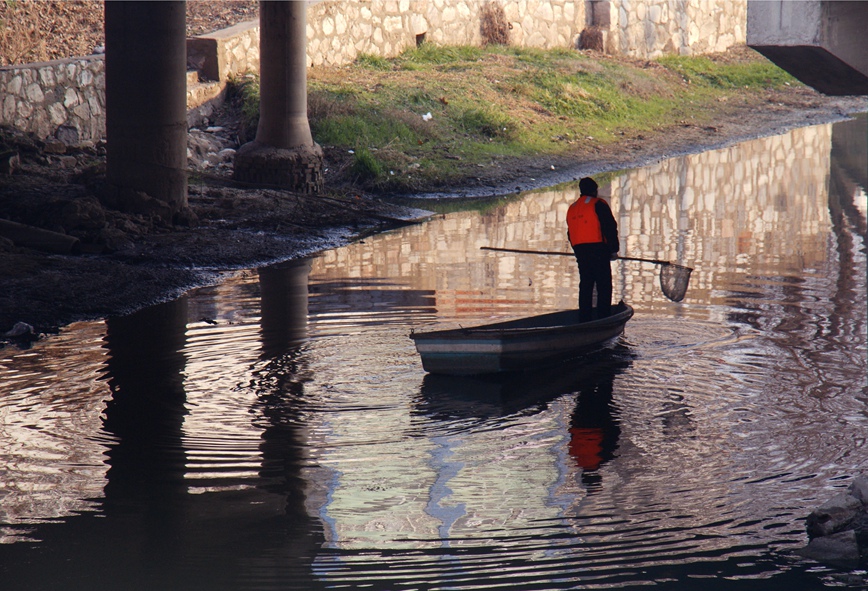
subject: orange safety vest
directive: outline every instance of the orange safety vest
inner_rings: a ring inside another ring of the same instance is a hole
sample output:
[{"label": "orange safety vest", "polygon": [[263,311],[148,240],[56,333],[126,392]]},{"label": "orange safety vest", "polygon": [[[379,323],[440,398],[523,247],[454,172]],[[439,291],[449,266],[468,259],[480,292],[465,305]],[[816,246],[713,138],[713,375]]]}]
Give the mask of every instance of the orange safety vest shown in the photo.
[{"label": "orange safety vest", "polygon": [[594,243],[603,243],[604,241],[599,219],[594,209],[599,198],[590,196],[582,196],[569,207],[567,214],[567,222],[569,237],[571,245]]},{"label": "orange safety vest", "polygon": [[583,470],[590,471],[599,469],[604,460],[602,456],[603,454],[603,448],[604,432],[602,428],[579,428],[575,427],[569,429],[570,436],[570,440],[568,448],[570,454],[576,462]]}]

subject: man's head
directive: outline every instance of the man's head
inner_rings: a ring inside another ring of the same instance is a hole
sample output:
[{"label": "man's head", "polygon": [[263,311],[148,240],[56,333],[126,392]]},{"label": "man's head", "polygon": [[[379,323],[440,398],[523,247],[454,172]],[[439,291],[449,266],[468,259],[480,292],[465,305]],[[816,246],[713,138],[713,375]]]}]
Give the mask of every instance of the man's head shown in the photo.
[{"label": "man's head", "polygon": [[581,195],[597,197],[598,185],[592,178],[588,177],[585,177],[579,180],[579,186]]}]

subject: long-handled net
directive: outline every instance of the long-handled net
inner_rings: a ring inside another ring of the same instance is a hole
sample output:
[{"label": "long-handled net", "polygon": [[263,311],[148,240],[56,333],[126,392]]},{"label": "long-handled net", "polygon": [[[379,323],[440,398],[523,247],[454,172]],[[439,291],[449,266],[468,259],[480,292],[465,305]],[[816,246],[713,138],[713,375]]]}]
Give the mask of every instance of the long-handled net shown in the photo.
[{"label": "long-handled net", "polygon": [[[692,268],[662,260],[630,257],[617,257],[622,260],[637,261],[661,265],[659,277],[661,290],[666,297],[672,301],[679,302],[683,300],[687,291]],[[574,253],[557,251],[542,251],[502,248],[483,246],[481,250],[518,253],[546,255],[574,256]]]},{"label": "long-handled net", "polygon": [[661,264],[659,277],[661,290],[667,298],[673,301],[678,302],[682,301],[686,294],[692,269],[688,267],[672,263]]}]

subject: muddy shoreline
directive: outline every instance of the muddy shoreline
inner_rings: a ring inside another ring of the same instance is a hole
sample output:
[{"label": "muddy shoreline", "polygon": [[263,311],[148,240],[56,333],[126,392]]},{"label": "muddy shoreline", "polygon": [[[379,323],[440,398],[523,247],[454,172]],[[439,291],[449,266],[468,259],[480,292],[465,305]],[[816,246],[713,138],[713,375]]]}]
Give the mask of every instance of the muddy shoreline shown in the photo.
[{"label": "muddy shoreline", "polygon": [[[404,197],[423,199],[474,198],[483,199],[566,182],[583,176],[641,166],[671,157],[708,150],[759,137],[778,134],[797,127],[830,123],[868,109],[866,97],[824,97],[810,91],[794,91],[790,97],[770,97],[764,108],[748,105],[723,111],[713,127],[685,125],[629,139],[607,148],[588,148],[569,156],[502,163],[468,179],[455,189],[432,188],[430,192],[407,196],[373,196],[354,191],[352,186],[332,187],[328,196],[304,197],[280,191],[243,189],[219,182],[190,182],[189,202],[196,221],[191,227],[137,226],[127,219],[111,218],[115,227],[127,228],[110,251],[91,249],[76,255],[48,254],[3,241],[0,246],[0,342],[25,346],[32,337],[3,338],[18,322],[32,326],[36,336],[53,333],[69,323],[121,315],[174,298],[195,287],[218,283],[226,274],[312,254],[347,244],[369,234],[424,219],[426,211],[402,205]],[[24,172],[0,178],[0,205],[26,207],[31,198],[70,191],[73,185],[34,164]],[[14,219],[0,206],[0,218]]]}]

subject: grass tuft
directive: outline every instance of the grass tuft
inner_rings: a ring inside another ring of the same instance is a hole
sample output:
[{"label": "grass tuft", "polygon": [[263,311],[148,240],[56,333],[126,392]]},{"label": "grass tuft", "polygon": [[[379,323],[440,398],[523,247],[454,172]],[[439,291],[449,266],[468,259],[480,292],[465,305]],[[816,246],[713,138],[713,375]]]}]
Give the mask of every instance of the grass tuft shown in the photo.
[{"label": "grass tuft", "polygon": [[367,148],[361,148],[355,151],[353,162],[350,169],[351,173],[363,181],[375,181],[383,176],[384,172],[384,166]]},{"label": "grass tuft", "polygon": [[465,133],[489,138],[509,139],[515,129],[515,125],[508,115],[492,108],[484,107],[482,108],[469,108],[458,115],[457,120]]},{"label": "grass tuft", "polygon": [[388,71],[393,69],[392,62],[386,58],[372,54],[362,53],[356,58],[355,63],[360,67],[380,71]]},{"label": "grass tuft", "polygon": [[241,103],[240,141],[244,142],[253,140],[255,137],[259,119],[260,88],[259,75],[249,73],[233,78],[229,82],[229,93]]}]

